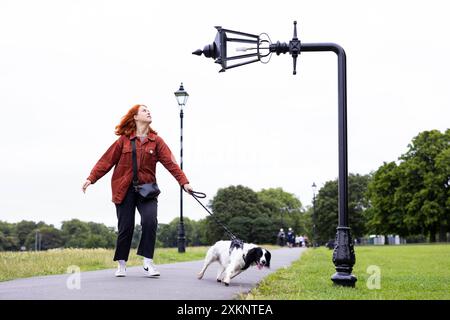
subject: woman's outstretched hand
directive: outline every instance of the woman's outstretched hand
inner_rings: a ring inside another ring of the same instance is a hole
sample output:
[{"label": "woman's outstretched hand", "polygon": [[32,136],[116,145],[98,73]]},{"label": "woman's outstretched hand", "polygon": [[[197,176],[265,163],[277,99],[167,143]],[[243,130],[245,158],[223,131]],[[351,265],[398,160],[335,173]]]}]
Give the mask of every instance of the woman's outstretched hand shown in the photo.
[{"label": "woman's outstretched hand", "polygon": [[187,184],[183,185],[183,190],[184,188],[185,192],[190,193],[194,190],[193,189],[190,185],[191,184]]},{"label": "woman's outstretched hand", "polygon": [[90,180],[86,180],[82,187],[82,188],[83,193],[85,193],[88,186],[91,185],[91,181]]}]

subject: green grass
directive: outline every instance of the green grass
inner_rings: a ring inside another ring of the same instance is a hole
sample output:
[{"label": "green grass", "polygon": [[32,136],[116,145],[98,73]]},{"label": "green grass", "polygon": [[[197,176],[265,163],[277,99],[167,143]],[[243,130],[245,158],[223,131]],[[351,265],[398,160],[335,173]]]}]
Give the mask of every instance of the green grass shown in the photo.
[{"label": "green grass", "polygon": [[[403,246],[377,246],[355,247],[356,261],[353,272],[358,278],[355,288],[349,288],[334,286],[330,278],[335,271],[332,261],[332,251],[325,248],[309,249],[302,255],[300,259],[287,268],[281,269],[265,278],[260,284],[247,295],[242,295],[240,299],[301,300],[329,300],[352,299],[377,300],[433,300],[450,299],[450,245],[405,245]],[[367,281],[373,279],[372,273],[367,272],[369,266],[374,266],[380,267],[380,289],[368,289]]]},{"label": "green grass", "polygon": [[[52,250],[36,252],[0,252],[0,281],[37,276],[57,274],[63,274],[68,272],[68,267],[73,265],[79,267],[81,271],[86,271],[112,268],[116,268],[117,262],[112,261],[114,254],[114,250],[110,249],[63,249],[61,250]],[[155,253],[154,260],[156,264],[161,264],[204,259],[208,247],[187,247],[185,253],[179,254],[177,248],[156,248]],[[136,249],[131,249],[127,266],[137,266],[142,265],[142,257],[135,254]]]}]

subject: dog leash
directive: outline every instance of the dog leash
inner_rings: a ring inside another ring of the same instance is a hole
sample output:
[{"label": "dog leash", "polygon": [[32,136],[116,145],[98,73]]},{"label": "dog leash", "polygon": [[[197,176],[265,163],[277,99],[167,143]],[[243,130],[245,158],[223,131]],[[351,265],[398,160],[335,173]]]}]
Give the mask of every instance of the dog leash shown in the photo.
[{"label": "dog leash", "polygon": [[216,223],[222,227],[231,238],[233,244],[233,241],[237,241],[239,242],[242,240],[240,240],[224,225],[217,219],[216,218],[210,211],[199,199],[201,199],[206,198],[206,194],[202,192],[195,191],[191,191],[190,193],[197,202],[212,216]]}]

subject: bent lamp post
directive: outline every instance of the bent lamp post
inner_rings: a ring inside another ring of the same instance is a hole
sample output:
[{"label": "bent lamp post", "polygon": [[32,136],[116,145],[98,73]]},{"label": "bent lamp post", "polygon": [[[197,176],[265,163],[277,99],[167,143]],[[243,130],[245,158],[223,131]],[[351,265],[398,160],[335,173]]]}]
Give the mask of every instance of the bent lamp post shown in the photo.
[{"label": "bent lamp post", "polygon": [[[216,27],[218,33],[213,43],[193,52],[193,54],[214,59],[221,67],[220,73],[229,69],[256,62],[268,63],[273,53],[278,55],[288,53],[293,57],[293,72],[295,76],[298,56],[304,52],[333,52],[337,54],[338,62],[338,131],[339,153],[339,181],[338,188],[339,192],[338,223],[335,246],[333,254],[333,262],[335,266],[336,272],[331,278],[334,284],[354,287],[357,279],[352,273],[355,262],[355,254],[348,221],[348,172],[347,149],[347,99],[346,76],[346,54],[342,47],[334,43],[301,43],[297,36],[297,22],[294,20],[294,31],[293,38],[288,43],[272,42],[266,33],[255,35]],[[235,47],[243,44],[250,45],[250,47]],[[234,52],[244,52],[238,55]]]}]

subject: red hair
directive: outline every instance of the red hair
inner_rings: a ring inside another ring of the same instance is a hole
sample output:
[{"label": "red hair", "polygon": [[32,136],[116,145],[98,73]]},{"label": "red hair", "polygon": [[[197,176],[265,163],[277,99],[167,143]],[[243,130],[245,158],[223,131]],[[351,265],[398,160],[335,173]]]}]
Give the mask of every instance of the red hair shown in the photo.
[{"label": "red hair", "polygon": [[[129,137],[132,133],[136,131],[136,124],[134,118],[134,116],[138,114],[139,108],[142,106],[146,107],[145,105],[137,104],[130,109],[128,111],[125,116],[123,116],[120,122],[115,128],[115,134],[121,136],[121,135],[125,135]],[[158,133],[149,126],[149,129],[151,133],[156,133],[154,134]]]}]

